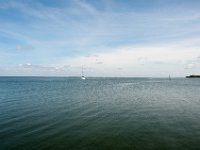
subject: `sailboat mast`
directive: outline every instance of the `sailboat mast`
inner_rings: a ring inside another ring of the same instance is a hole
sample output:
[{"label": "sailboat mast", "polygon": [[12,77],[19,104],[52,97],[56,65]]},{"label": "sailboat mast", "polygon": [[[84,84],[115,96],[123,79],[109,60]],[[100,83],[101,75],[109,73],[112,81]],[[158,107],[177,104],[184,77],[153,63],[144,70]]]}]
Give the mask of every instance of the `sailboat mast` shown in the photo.
[{"label": "sailboat mast", "polygon": [[81,79],[84,80],[85,80],[85,78],[83,72],[83,65],[82,67],[82,74]]},{"label": "sailboat mast", "polygon": [[83,65],[82,67],[82,77],[83,75]]}]

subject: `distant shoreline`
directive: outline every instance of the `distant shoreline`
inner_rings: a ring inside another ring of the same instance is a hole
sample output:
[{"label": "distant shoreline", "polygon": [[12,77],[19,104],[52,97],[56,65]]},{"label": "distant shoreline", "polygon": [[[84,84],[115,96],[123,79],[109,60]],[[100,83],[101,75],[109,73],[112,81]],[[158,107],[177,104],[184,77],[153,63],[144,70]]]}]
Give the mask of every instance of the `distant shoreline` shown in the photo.
[{"label": "distant shoreline", "polygon": [[200,75],[188,75],[190,76],[186,76],[186,78],[200,78]]}]

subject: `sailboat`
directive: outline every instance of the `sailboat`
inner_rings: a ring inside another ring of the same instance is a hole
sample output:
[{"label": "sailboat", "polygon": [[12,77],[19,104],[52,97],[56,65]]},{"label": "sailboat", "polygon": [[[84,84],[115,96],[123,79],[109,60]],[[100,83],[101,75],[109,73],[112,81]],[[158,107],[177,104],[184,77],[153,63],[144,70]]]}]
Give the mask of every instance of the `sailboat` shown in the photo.
[{"label": "sailboat", "polygon": [[171,77],[169,73],[169,80],[171,80]]},{"label": "sailboat", "polygon": [[84,80],[86,79],[83,73],[83,65],[82,68],[82,74],[81,79]]}]

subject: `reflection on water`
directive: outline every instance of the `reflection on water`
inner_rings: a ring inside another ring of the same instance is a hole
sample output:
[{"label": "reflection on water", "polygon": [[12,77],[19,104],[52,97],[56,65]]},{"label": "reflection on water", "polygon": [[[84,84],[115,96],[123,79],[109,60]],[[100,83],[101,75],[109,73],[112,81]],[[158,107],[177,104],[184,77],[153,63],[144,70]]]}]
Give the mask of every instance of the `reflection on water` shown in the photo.
[{"label": "reflection on water", "polygon": [[185,79],[177,78],[170,81],[168,79],[132,78],[88,78],[84,81],[79,78],[62,78],[40,77],[0,77],[0,149],[41,149],[68,149],[73,150],[82,149],[86,150],[105,149],[174,149],[200,149],[200,79]]}]

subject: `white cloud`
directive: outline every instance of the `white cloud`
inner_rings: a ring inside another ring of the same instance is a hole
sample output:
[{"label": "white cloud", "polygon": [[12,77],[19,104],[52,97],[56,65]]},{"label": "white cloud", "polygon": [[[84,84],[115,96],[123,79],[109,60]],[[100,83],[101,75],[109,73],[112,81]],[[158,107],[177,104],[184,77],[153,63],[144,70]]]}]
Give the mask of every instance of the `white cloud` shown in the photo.
[{"label": "white cloud", "polygon": [[19,64],[16,69],[19,71],[35,71],[39,73],[44,72],[59,72],[66,71],[66,69],[67,69],[71,66],[65,66],[67,65],[58,67],[51,66],[35,65],[34,65],[30,63],[25,63],[27,64]]},{"label": "white cloud", "polygon": [[97,13],[96,9],[88,3],[85,2],[81,0],[76,0],[73,2],[77,3],[75,4],[79,6],[79,7],[93,15]]},{"label": "white cloud", "polygon": [[[99,76],[114,75],[119,75],[120,68],[123,68],[123,74],[121,71],[120,76],[135,76],[139,74],[143,74],[146,76],[162,76],[168,74],[174,74],[174,76],[184,76],[188,72],[184,72],[184,68],[186,68],[185,64],[200,55],[200,50],[192,47],[186,47],[178,45],[166,46],[156,46],[134,47],[123,47],[113,50],[107,50],[110,52],[104,53],[95,53],[89,57],[82,57],[82,56],[74,58],[68,59],[61,64],[69,64],[72,66],[83,66],[95,68],[95,71],[91,72],[88,71],[88,76],[95,74],[99,74]],[[96,58],[91,56],[98,55],[98,58],[102,64],[97,66],[94,62]],[[188,65],[187,64],[187,68],[192,68],[192,64]]]},{"label": "white cloud", "polygon": [[35,49],[34,48],[34,47],[26,45],[17,45],[16,48],[16,50],[21,51],[27,51]]},{"label": "white cloud", "polygon": [[185,67],[185,69],[193,69],[195,66],[195,64],[191,63],[189,65],[188,63]]},{"label": "white cloud", "polygon": [[100,65],[104,63],[100,61],[96,61],[98,62],[96,62],[94,63]]}]

